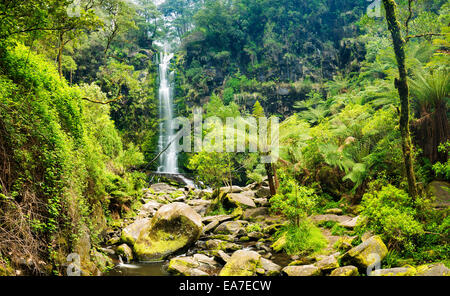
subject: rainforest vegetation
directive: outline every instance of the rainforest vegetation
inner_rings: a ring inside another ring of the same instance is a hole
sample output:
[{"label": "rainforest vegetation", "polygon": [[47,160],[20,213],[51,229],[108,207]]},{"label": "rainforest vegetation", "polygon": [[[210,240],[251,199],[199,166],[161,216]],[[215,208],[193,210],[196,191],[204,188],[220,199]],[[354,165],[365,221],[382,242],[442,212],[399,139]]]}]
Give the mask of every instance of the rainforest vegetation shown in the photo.
[{"label": "rainforest vegetation", "polygon": [[[444,0],[375,0],[375,11],[367,11],[367,0],[99,0],[0,0],[0,275],[67,275],[68,254],[78,254],[83,275],[100,275],[114,268],[114,255],[147,260],[152,253],[143,242],[151,242],[149,248],[164,248],[144,231],[131,240],[122,231],[135,220],[158,217],[158,213],[141,216],[150,200],[164,206],[180,200],[195,209],[209,204],[201,220],[206,227],[189,244],[220,261],[220,250],[232,254],[220,275],[257,275],[257,267],[250,273],[230,274],[232,260],[245,241],[268,245],[272,254],[280,253],[290,260],[284,266],[269,255],[263,255],[285,268],[281,274],[291,275],[295,267],[319,263],[322,257],[339,250],[335,268],[368,266],[366,258],[350,261],[353,248],[368,240],[383,245],[381,268],[411,268],[418,272],[428,264],[441,264],[448,274],[449,260],[450,148],[448,112],[450,81],[450,3]],[[193,120],[194,109],[202,106],[203,118],[215,116],[224,121],[227,117],[279,118],[279,157],[271,163],[262,163],[263,152],[179,152],[178,170],[196,182],[196,188],[187,188],[154,174],[163,149],[158,141],[162,119],[159,95],[161,51],[175,54],[171,62],[174,114]],[[179,271],[177,257],[170,259],[169,272],[187,275],[188,271]],[[206,239],[206,252],[196,240],[213,229],[215,234]],[[246,234],[239,234],[222,225],[233,222]],[[347,216],[358,221],[349,227],[338,218]],[[229,216],[229,222],[207,225],[223,216]],[[152,186],[158,179],[169,183],[171,187]],[[250,218],[254,207],[268,211]],[[317,268],[322,275],[333,273],[332,268]],[[252,192],[250,201],[241,196],[247,191]]]}]

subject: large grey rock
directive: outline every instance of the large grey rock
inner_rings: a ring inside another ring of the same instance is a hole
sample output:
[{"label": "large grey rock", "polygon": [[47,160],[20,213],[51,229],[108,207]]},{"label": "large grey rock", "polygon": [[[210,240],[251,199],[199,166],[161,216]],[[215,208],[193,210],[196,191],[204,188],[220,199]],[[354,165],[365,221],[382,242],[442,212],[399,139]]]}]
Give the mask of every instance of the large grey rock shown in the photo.
[{"label": "large grey rock", "polygon": [[349,220],[339,223],[339,225],[345,228],[351,229],[355,228],[359,219],[359,216],[355,217]]},{"label": "large grey rock", "polygon": [[157,193],[162,192],[169,192],[167,193],[173,192],[177,190],[178,189],[165,183],[155,183],[157,184],[152,184],[150,187],[153,191]]},{"label": "large grey rock", "polygon": [[239,221],[231,221],[225,222],[219,225],[214,231],[215,233],[224,234],[233,234],[243,229],[248,222],[247,221],[243,221],[237,220]]},{"label": "large grey rock", "polygon": [[169,263],[167,268],[168,272],[175,275],[188,276],[207,276],[210,275],[206,272],[200,269],[200,265],[201,265],[195,258],[191,257],[177,257],[172,259],[171,259]]},{"label": "large grey rock", "polygon": [[419,266],[416,268],[417,272],[416,275],[419,276],[450,276],[450,269],[445,266],[444,264],[440,263],[434,263],[430,264],[427,264]]},{"label": "large grey rock", "polygon": [[143,261],[160,260],[177,251],[186,248],[198,239],[202,231],[202,220],[200,215],[194,211],[191,207],[184,203],[179,203],[175,202],[164,206],[160,208],[152,219],[141,231],[134,245],[134,250],[139,260]]},{"label": "large grey rock", "polygon": [[130,246],[134,245],[135,241],[137,240],[142,229],[149,223],[150,219],[148,218],[141,218],[143,219],[138,219],[134,221],[134,222],[123,229],[122,230],[121,237],[121,241],[130,245]]},{"label": "large grey rock", "polygon": [[368,275],[373,276],[412,276],[416,274],[416,271],[414,267],[398,267],[394,268],[384,269],[378,269],[373,271]]},{"label": "large grey rock", "polygon": [[223,268],[218,275],[223,276],[255,276],[257,273],[257,269],[261,268],[261,264],[260,260],[262,256],[256,252],[252,251],[243,250],[239,250],[234,252],[231,257]]},{"label": "large grey rock", "polygon": [[235,202],[240,206],[249,207],[256,207],[256,206],[253,200],[245,194],[239,193],[229,193],[228,195],[229,199],[230,199]]},{"label": "large grey rock", "polygon": [[289,276],[315,276],[320,275],[320,269],[317,267],[313,265],[304,265],[300,266],[288,266],[282,269],[283,273]]},{"label": "large grey rock", "polygon": [[331,255],[329,256],[327,256],[322,259],[314,264],[317,267],[322,271],[326,271],[335,269],[339,267],[339,264],[335,256]]},{"label": "large grey rock", "polygon": [[195,199],[193,200],[189,200],[185,203],[191,206],[194,210],[202,216],[204,216],[209,210],[212,204],[212,201],[210,200]]},{"label": "large grey rock", "polygon": [[270,276],[275,276],[280,274],[282,267],[265,258],[261,257],[260,262],[261,262],[261,266],[265,271],[265,275]]},{"label": "large grey rock", "polygon": [[245,210],[243,215],[243,219],[246,220],[260,216],[265,216],[269,215],[269,211],[267,207],[259,207],[257,208],[250,208]]}]

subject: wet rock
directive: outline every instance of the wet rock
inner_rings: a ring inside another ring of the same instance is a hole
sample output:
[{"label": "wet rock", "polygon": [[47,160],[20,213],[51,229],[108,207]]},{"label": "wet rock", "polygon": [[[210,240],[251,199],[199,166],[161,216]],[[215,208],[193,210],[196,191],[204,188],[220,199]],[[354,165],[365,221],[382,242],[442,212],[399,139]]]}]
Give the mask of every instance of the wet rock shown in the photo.
[{"label": "wet rock", "polygon": [[206,248],[210,250],[215,250],[220,251],[218,250],[227,251],[235,251],[241,249],[241,246],[237,244],[230,242],[225,241],[217,239],[212,239],[207,241],[206,242]]},{"label": "wet rock", "polygon": [[192,257],[178,257],[170,260],[168,267],[168,272],[175,275],[186,276],[208,276],[209,274],[204,271],[201,270],[197,267],[200,267],[200,263]]},{"label": "wet rock", "polygon": [[123,245],[118,246],[116,252],[116,253],[124,258],[125,258],[126,262],[131,262],[133,259],[133,253],[131,248],[126,244],[121,244]]},{"label": "wet rock", "polygon": [[151,220],[148,218],[141,218],[143,219],[138,219],[136,220],[131,224],[126,227],[122,230],[121,239],[121,241],[128,244],[132,246],[138,238],[141,231],[149,222]]},{"label": "wet rock", "polygon": [[413,267],[409,266],[407,267],[400,267],[385,269],[379,269],[375,270],[370,273],[370,276],[412,276],[416,274],[416,269]]},{"label": "wet rock", "polygon": [[450,274],[450,269],[445,266],[444,264],[440,263],[434,263],[432,264],[427,264],[419,266],[416,268],[417,272],[416,275],[419,276],[449,276]]},{"label": "wet rock", "polygon": [[317,267],[313,265],[303,265],[301,266],[288,266],[282,269],[282,273],[285,274],[289,276],[316,276],[320,275],[320,269]]},{"label": "wet rock", "polygon": [[331,272],[330,276],[358,276],[359,274],[357,267],[349,265],[350,266],[346,266],[337,268]]},{"label": "wet rock", "polygon": [[231,257],[223,268],[218,275],[223,276],[255,276],[257,273],[257,269],[261,268],[261,264],[260,259],[261,259],[261,255],[253,251],[241,250],[237,250],[239,251],[234,252]]},{"label": "wet rock", "polygon": [[343,257],[343,261],[353,263],[359,267],[366,268],[370,265],[377,262],[382,260],[386,255],[388,251],[387,248],[379,236],[376,235],[371,237],[359,245],[349,250]]},{"label": "wet rock", "polygon": [[201,216],[197,213],[187,204],[175,202],[164,206],[160,208],[150,222],[145,225],[134,245],[134,250],[139,260],[147,261],[150,260],[160,260],[177,251],[185,248],[192,244],[199,238],[202,231],[202,223]]},{"label": "wet rock", "polygon": [[280,274],[282,267],[265,258],[261,257],[260,262],[261,262],[261,266],[265,271],[265,273],[264,274],[268,276],[275,276]]}]

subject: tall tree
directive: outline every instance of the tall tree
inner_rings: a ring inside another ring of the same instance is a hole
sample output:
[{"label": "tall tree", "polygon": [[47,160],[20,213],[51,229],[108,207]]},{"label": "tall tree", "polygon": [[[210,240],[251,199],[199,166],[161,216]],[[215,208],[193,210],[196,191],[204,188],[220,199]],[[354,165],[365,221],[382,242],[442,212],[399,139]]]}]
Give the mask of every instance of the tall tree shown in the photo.
[{"label": "tall tree", "polygon": [[406,42],[401,33],[400,23],[398,19],[397,6],[395,0],[383,0],[383,4],[386,11],[386,18],[389,30],[391,34],[399,72],[399,78],[395,80],[395,86],[398,91],[400,99],[400,128],[402,140],[402,148],[406,173],[407,181],[408,181],[409,193],[414,199],[418,194],[415,175],[413,166],[412,153],[412,144],[410,134],[409,123],[410,119],[409,115],[410,109],[409,94],[406,68],[405,61],[405,46]]}]

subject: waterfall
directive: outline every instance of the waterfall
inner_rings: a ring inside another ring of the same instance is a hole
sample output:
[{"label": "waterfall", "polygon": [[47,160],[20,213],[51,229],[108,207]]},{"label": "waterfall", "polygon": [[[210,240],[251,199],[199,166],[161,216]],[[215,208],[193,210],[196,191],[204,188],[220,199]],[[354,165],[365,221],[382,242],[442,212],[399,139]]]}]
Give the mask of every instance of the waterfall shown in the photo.
[{"label": "waterfall", "polygon": [[[173,107],[173,85],[172,85],[174,73],[169,71],[170,62],[173,57],[173,53],[167,53],[165,50],[160,53],[159,76],[160,83],[159,88],[159,105],[160,127],[158,145],[160,152],[168,146],[174,139],[173,118],[174,120]],[[178,173],[178,157],[175,143],[172,143],[167,149],[167,150],[160,155],[158,172],[165,173]]]}]

